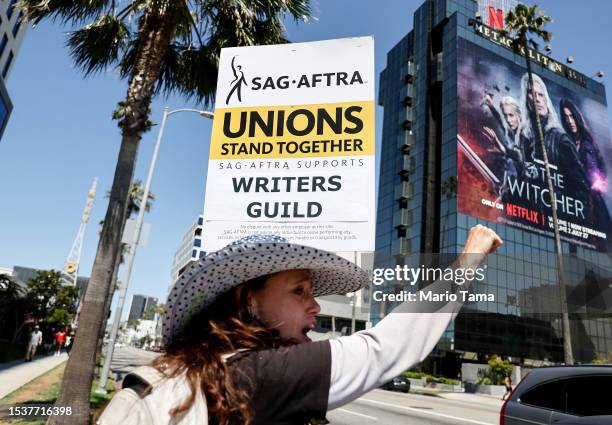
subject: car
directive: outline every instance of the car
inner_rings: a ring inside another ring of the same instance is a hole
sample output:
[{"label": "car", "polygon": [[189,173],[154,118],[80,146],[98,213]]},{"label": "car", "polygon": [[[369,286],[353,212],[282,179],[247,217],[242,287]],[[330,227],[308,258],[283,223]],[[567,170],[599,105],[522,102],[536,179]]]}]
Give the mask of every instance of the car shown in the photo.
[{"label": "car", "polygon": [[612,424],[612,400],[610,393],[612,386],[612,366],[584,365],[580,366],[563,366],[545,367],[533,369],[516,387],[503,405],[500,414],[500,425],[608,425]]},{"label": "car", "polygon": [[612,424],[612,416],[607,415],[605,416],[592,416],[576,417],[572,419],[564,420],[555,423],[555,425],[597,425]]},{"label": "car", "polygon": [[401,375],[394,378],[390,381],[383,385],[381,388],[387,390],[394,391],[398,391],[408,393],[410,389],[410,383],[409,379]]}]

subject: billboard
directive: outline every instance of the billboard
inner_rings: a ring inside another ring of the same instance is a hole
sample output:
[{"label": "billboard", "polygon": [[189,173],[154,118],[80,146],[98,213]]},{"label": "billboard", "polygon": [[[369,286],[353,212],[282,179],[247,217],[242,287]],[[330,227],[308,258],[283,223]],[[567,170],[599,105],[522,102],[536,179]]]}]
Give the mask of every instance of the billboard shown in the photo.
[{"label": "billboard", "polygon": [[207,176],[203,231],[203,248],[207,251],[216,251],[232,241],[251,234],[270,234],[281,235],[294,242],[334,251],[374,251],[375,212],[374,46],[372,37],[359,37],[306,43],[232,48],[223,49],[220,58],[215,111]]},{"label": "billboard", "polygon": [[[510,225],[549,236],[553,231],[551,201],[546,179],[542,148],[539,142],[526,69],[468,41],[459,38],[457,93],[458,97],[457,158],[458,186],[458,211],[464,214]],[[609,186],[608,170],[612,170],[612,145],[610,137],[607,107],[583,88],[572,90],[537,74],[538,66],[534,66],[535,109],[541,119],[545,148],[548,156],[562,239],[593,249],[608,251],[612,235],[612,196]]]}]

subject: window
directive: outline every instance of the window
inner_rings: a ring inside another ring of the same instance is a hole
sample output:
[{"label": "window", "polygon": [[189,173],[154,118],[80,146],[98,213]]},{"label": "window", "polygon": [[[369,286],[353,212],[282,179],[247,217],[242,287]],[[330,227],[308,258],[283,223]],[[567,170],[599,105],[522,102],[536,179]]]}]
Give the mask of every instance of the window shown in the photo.
[{"label": "window", "polygon": [[23,12],[20,12],[19,16],[16,20],[13,27],[12,31],[13,37],[16,37],[19,30],[22,22]]},{"label": "window", "polygon": [[0,98],[0,132],[6,123],[8,112],[7,106],[4,102],[4,100]]},{"label": "window", "polygon": [[0,56],[2,56],[4,52],[4,50],[8,42],[8,38],[6,34],[3,37],[1,42],[0,43]]},{"label": "window", "polygon": [[566,389],[566,401],[565,412],[569,414],[584,416],[607,415],[612,415],[612,406],[610,402],[610,396],[609,392],[612,387],[612,376],[586,376],[568,379]]},{"label": "window", "polygon": [[18,0],[11,0],[11,1],[8,8],[7,9],[7,18],[10,20],[13,14],[17,1]]},{"label": "window", "polygon": [[11,50],[8,56],[4,67],[2,71],[2,78],[5,79],[8,73],[8,71],[10,68],[14,55],[12,51]]},{"label": "window", "polygon": [[197,223],[199,224],[197,225],[202,225],[203,223],[203,218],[201,217],[199,217]]},{"label": "window", "polygon": [[194,246],[199,247],[201,247],[201,239],[194,239]]},{"label": "window", "polygon": [[609,388],[612,387],[612,376],[581,376],[556,381],[544,384],[537,387],[523,395],[520,401],[525,404],[560,411],[569,414],[580,416],[612,415],[612,406],[609,401]]},{"label": "window", "polygon": [[317,328],[324,331],[328,331],[332,330],[332,321],[331,317],[325,316],[320,316],[316,317],[316,322]]},{"label": "window", "polygon": [[198,251],[197,249],[193,249],[192,252],[192,258],[196,258],[197,260],[198,256]]},{"label": "window", "polygon": [[565,380],[560,380],[558,381],[550,382],[536,387],[523,395],[520,399],[521,403],[538,407],[555,410],[562,411],[563,407],[563,396],[565,384]]}]

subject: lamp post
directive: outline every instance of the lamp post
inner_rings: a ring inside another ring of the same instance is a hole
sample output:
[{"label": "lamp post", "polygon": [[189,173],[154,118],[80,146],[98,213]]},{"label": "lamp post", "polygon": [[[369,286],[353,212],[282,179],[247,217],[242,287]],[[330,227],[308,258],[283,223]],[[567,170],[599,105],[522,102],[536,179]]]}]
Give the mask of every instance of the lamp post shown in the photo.
[{"label": "lamp post", "polygon": [[[115,344],[130,277],[137,247],[141,232],[146,208],[142,207],[139,211],[135,225],[135,230],[129,245],[129,250],[126,264],[124,281],[121,287],[118,301],[115,312],[109,343],[106,350],[105,360],[96,392],[102,394],[106,393],[106,386]],[[212,119],[214,115],[212,112],[188,108],[182,108],[170,111],[168,107],[165,107],[155,145],[142,197],[144,204],[147,201],[159,150],[168,117],[179,112],[192,112],[197,113],[203,117]]]}]

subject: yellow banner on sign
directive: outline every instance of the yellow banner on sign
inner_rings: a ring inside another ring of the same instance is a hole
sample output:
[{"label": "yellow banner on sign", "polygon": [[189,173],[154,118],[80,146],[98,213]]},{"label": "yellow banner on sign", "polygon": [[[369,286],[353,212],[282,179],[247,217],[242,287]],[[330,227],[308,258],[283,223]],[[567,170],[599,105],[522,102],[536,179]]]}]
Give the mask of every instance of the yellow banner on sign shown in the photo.
[{"label": "yellow banner on sign", "polygon": [[290,158],[374,155],[375,144],[374,129],[374,101],[323,104],[280,106],[267,106],[244,108],[220,108],[215,110],[210,160],[259,158]]}]

